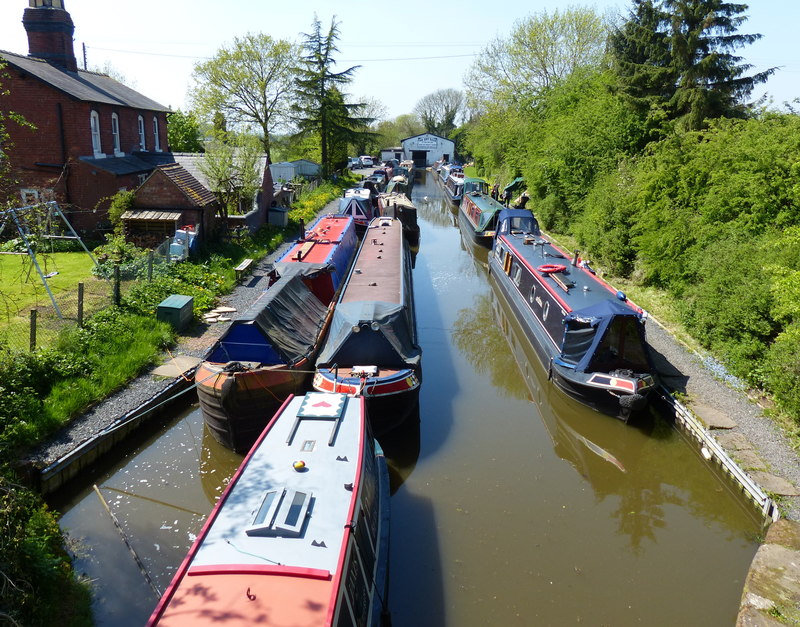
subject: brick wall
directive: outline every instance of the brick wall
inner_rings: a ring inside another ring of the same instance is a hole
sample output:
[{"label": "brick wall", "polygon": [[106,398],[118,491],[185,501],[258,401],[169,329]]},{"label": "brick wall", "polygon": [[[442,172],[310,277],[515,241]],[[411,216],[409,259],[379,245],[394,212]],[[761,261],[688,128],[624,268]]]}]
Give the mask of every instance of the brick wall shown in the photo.
[{"label": "brick wall", "polygon": [[[90,123],[91,110],[97,111],[100,121],[102,151],[107,155],[113,156],[112,113],[116,113],[119,120],[121,150],[126,154],[139,149],[138,115],[144,118],[146,147],[149,151],[154,149],[153,117],[157,117],[161,150],[167,150],[167,126],[166,113],[134,109],[122,106],[78,101],[8,64],[2,85],[10,91],[3,99],[3,108],[23,115],[35,128],[8,123],[7,129],[14,147],[9,151],[13,177],[18,181],[18,189],[29,188],[54,189],[59,203],[74,206],[80,230],[91,230],[96,223],[105,217],[108,201],[100,201],[122,189],[135,189],[139,183],[138,175],[117,176],[101,169],[88,167],[80,161],[80,157],[93,157]],[[10,200],[20,203],[20,196],[17,190]]]}]

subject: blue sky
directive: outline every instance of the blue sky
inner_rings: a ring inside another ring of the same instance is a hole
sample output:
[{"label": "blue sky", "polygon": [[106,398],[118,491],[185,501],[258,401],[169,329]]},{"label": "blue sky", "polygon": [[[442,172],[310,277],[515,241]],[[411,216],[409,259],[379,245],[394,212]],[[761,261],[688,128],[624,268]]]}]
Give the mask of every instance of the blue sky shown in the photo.
[{"label": "blue sky", "polygon": [[[384,103],[390,117],[411,112],[418,99],[440,88],[463,89],[463,76],[477,54],[493,37],[506,35],[518,18],[545,10],[551,11],[577,5],[593,7],[603,13],[626,14],[630,2],[597,1],[588,3],[535,0],[462,0],[451,4],[433,3],[325,2],[275,2],[271,0],[63,0],[75,24],[75,53],[82,64],[82,45],[86,45],[89,67],[104,67],[108,63],[139,91],[164,105],[186,109],[186,95],[194,63],[212,56],[219,47],[248,32],[265,32],[276,38],[299,41],[301,33],[309,31],[315,12],[326,30],[334,14],[340,25],[339,54],[340,68],[361,65],[349,90],[354,98],[371,97]],[[783,66],[755,95],[768,94],[778,106],[800,96],[800,48],[797,44],[796,26],[800,21],[800,2],[781,0],[756,0],[751,3],[741,32],[762,34],[764,38],[738,52],[757,69]],[[0,5],[0,49],[27,54],[27,39],[21,20],[28,0],[1,0]]]}]

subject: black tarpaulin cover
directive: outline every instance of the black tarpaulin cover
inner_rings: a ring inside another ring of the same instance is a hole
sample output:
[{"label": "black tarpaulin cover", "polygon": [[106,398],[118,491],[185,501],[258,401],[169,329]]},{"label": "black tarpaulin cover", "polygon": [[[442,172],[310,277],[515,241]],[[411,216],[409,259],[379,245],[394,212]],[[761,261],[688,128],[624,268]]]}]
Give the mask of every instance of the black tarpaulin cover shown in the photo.
[{"label": "black tarpaulin cover", "polygon": [[[350,302],[337,304],[327,339],[317,361],[317,367],[364,365],[375,365],[391,368],[413,367],[419,364],[421,353],[420,349],[415,343],[413,322],[406,307],[399,304],[373,301]],[[372,329],[372,322],[377,323],[377,331]]]},{"label": "black tarpaulin cover", "polygon": [[257,362],[267,365],[282,363],[293,363],[309,353],[317,341],[325,322],[327,307],[319,301],[303,282],[300,275],[281,276],[244,314],[234,321],[216,344],[207,360],[212,362],[245,361]]}]

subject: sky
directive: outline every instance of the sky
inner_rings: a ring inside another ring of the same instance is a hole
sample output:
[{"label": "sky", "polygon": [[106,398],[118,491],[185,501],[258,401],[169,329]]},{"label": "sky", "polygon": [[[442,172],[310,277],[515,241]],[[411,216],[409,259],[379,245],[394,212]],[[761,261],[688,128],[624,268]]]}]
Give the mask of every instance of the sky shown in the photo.
[{"label": "sky", "polygon": [[[326,33],[334,16],[339,25],[337,71],[355,65],[360,66],[347,90],[354,102],[367,97],[384,103],[388,119],[411,112],[420,98],[444,88],[464,89],[463,76],[482,49],[495,37],[506,37],[517,20],[528,15],[575,6],[591,7],[604,14],[625,15],[632,3],[607,0],[584,2],[561,0],[461,0],[454,4],[357,2],[350,0],[300,2],[265,0],[63,0],[75,24],[75,53],[81,68],[84,44],[89,69],[111,67],[138,91],[165,106],[186,111],[190,105],[187,96],[194,64],[212,57],[219,48],[248,33],[264,32],[274,38],[301,42],[302,33],[310,32],[315,13]],[[796,26],[800,21],[800,2],[781,0],[752,0],[747,13],[749,19],[739,30],[743,33],[761,33],[762,39],[736,52],[758,71],[774,66],[780,68],[753,96],[767,95],[777,107],[800,96],[800,48],[797,44]],[[28,0],[0,0],[0,50],[27,55],[27,37],[21,22]]]}]

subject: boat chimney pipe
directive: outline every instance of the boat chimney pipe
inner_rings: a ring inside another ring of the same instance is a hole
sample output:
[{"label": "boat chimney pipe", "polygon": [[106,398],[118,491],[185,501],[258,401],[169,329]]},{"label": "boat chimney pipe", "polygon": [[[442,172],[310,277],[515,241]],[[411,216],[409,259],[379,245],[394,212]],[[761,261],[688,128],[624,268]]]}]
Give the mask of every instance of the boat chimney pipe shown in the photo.
[{"label": "boat chimney pipe", "polygon": [[301,240],[305,240],[305,229],[304,220],[301,218],[299,221],[299,239]]},{"label": "boat chimney pipe", "polygon": [[576,249],[572,262],[572,266],[577,266],[578,262],[579,255],[579,251],[577,250]]}]

